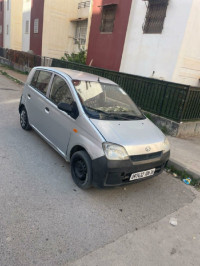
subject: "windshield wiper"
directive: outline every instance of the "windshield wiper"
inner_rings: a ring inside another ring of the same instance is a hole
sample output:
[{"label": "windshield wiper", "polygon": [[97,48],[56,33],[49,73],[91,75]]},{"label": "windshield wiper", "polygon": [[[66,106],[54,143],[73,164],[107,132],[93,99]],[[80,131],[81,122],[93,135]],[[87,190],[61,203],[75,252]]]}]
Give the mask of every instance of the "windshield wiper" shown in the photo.
[{"label": "windshield wiper", "polygon": [[95,111],[99,113],[102,113],[106,115],[109,114],[105,112],[98,109],[93,108],[91,107],[85,106],[85,108],[92,109],[90,110]]},{"label": "windshield wiper", "polygon": [[84,107],[87,108],[93,111],[96,111],[97,113],[104,114],[102,115],[106,118],[118,120],[121,118],[123,118],[123,120],[129,120],[128,118],[119,116],[117,113],[104,112],[104,111],[90,107],[86,106]]},{"label": "windshield wiper", "polygon": [[124,118],[127,118],[135,120],[141,120],[146,118],[144,116],[140,116],[128,114],[120,114],[118,115]]},{"label": "windshield wiper", "polygon": [[114,118],[116,120],[122,119],[125,120],[141,120],[146,118],[142,116],[141,117],[136,115],[126,114],[125,113],[121,114],[117,113],[105,112],[99,109],[96,109],[91,107],[85,106],[87,108],[93,111],[95,111],[102,114],[107,118],[111,118],[110,119]]}]

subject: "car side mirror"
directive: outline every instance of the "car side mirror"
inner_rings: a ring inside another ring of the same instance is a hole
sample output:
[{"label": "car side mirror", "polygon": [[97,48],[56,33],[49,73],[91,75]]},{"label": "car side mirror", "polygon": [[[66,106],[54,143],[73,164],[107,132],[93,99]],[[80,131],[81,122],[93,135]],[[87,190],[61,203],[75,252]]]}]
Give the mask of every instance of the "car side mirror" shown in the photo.
[{"label": "car side mirror", "polygon": [[72,102],[72,104],[69,104],[61,102],[62,103],[59,103],[57,107],[59,107],[57,108],[65,112],[73,118],[76,119],[78,117],[79,113],[77,106],[75,102]]},{"label": "car side mirror", "polygon": [[72,106],[66,103],[62,103],[62,102],[58,104],[58,109],[59,109],[69,114],[71,114],[72,110]]}]

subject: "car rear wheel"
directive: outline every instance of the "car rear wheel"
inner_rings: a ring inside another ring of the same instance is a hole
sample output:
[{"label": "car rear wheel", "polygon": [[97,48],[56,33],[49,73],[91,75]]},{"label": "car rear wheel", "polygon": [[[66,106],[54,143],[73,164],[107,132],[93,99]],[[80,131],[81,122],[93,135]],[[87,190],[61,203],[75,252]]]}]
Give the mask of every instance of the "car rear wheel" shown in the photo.
[{"label": "car rear wheel", "polygon": [[91,187],[92,185],[92,167],[91,160],[88,154],[84,151],[78,151],[74,153],[71,158],[71,171],[72,177],[77,186],[81,188],[82,189],[87,189]]},{"label": "car rear wheel", "polygon": [[27,112],[25,108],[23,106],[20,111],[20,123],[21,127],[25,130],[30,130],[31,128],[30,124],[29,124]]}]

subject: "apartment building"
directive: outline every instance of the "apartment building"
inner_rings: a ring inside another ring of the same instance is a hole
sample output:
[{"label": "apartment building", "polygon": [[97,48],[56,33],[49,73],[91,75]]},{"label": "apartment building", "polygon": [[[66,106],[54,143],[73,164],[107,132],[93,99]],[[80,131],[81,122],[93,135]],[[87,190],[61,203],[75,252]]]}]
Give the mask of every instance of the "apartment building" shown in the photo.
[{"label": "apartment building", "polygon": [[88,51],[87,64],[91,64],[94,66],[149,77],[198,86],[200,77],[200,34],[200,0],[125,0],[93,0],[92,18]]},{"label": "apartment building", "polygon": [[52,57],[59,58],[64,55],[64,51],[70,54],[73,52],[77,52],[81,49],[87,49],[87,43],[89,27],[88,26],[88,22],[90,19],[90,1],[80,2],[80,0],[55,0],[53,1],[49,0],[45,0],[44,6],[43,21],[42,47],[42,55]]},{"label": "apartment building", "polygon": [[[87,49],[91,17],[92,11],[91,7],[93,1],[69,0],[0,0],[0,46],[13,49],[27,51],[32,50],[35,54],[48,57],[59,58],[63,56],[65,52],[70,54],[73,52],[77,53],[81,49]],[[1,31],[1,25],[2,27],[2,34]]]},{"label": "apartment building", "polygon": [[3,47],[3,37],[4,33],[3,29],[4,25],[4,10],[3,12],[4,8],[4,1],[2,0],[0,0],[0,46]]},{"label": "apartment building", "polygon": [[2,4],[3,8],[3,12],[1,12],[0,19],[1,22],[3,16],[3,46],[7,48],[19,50],[22,50],[22,12],[23,0],[4,0]]}]

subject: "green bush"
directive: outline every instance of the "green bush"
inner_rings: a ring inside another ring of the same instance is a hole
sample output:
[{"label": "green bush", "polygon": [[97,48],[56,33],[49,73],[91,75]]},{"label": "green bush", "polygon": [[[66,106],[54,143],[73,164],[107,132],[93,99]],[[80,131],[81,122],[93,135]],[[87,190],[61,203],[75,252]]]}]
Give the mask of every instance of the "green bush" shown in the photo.
[{"label": "green bush", "polygon": [[82,49],[81,49],[79,53],[75,54],[77,53],[72,53],[71,55],[67,53],[64,54],[64,57],[61,58],[61,60],[72,62],[83,64],[86,64],[87,51]]}]

